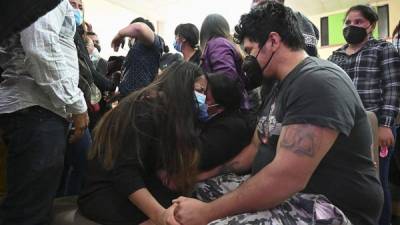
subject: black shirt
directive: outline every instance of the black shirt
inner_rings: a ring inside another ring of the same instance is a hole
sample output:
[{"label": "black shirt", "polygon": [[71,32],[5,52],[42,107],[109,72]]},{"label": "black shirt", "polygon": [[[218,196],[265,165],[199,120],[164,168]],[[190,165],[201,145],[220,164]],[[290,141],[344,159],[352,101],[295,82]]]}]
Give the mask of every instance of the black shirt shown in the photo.
[{"label": "black shirt", "polygon": [[200,169],[202,171],[206,171],[214,168],[228,161],[238,154],[245,147],[249,144],[253,135],[255,127],[255,116],[250,113],[244,112],[238,110],[236,111],[225,111],[210,119],[203,128],[200,136],[202,145]]},{"label": "black shirt", "polygon": [[[133,143],[120,153],[112,170],[105,170],[97,159],[89,160],[88,167],[88,175],[85,186],[78,200],[79,210],[85,217],[102,224],[116,225],[139,224],[148,218],[128,199],[129,195],[142,188],[147,188],[159,203],[166,208],[170,206],[172,200],[178,197],[182,193],[176,193],[164,187],[156,175],[159,169],[160,154],[163,149],[158,140],[160,135],[154,120],[165,121],[165,113],[156,113],[164,110],[154,110],[150,104],[143,103],[137,105],[136,126],[141,130],[139,137],[142,144],[141,156],[139,161],[136,152],[134,135],[126,131],[124,135]],[[234,111],[227,111],[213,117],[205,124],[200,137],[202,145],[200,169],[211,169],[227,161],[241,151],[250,141],[255,126],[254,117],[250,114]]]},{"label": "black shirt", "polygon": [[344,71],[337,66],[327,61],[312,57],[309,57],[302,62],[282,81],[275,87],[270,101],[267,105],[257,127],[260,138],[268,138],[269,142],[273,147],[263,149],[269,151],[276,151],[277,142],[282,126],[294,124],[311,124],[331,128],[339,132],[339,136],[329,151],[320,163],[303,192],[308,193],[325,195],[332,203],[340,208],[349,218],[354,225],[373,225],[377,224],[383,202],[382,191],[376,170],[371,159],[371,128],[361,101],[351,81]]},{"label": "black shirt", "polygon": [[[160,152],[164,149],[160,145],[159,141],[160,134],[155,124],[155,119],[162,120],[166,116],[162,113],[154,113],[162,110],[155,110],[151,104],[144,102],[136,105],[136,126],[141,131],[136,133],[125,131],[124,136],[128,139],[123,143],[132,143],[122,150],[119,154],[112,169],[108,170],[104,169],[97,159],[89,160],[88,165],[88,174],[85,186],[79,197],[78,202],[80,212],[86,217],[98,223],[111,225],[138,224],[148,219],[146,215],[132,203],[127,199],[131,194],[142,188],[147,188],[149,191],[162,206],[167,208],[171,205],[171,201],[181,195],[166,188],[157,177],[156,173],[159,169]],[[135,134],[141,141],[141,150],[137,151],[135,144]],[[127,117],[127,123],[131,122]]]},{"label": "black shirt", "polygon": [[189,62],[191,62],[195,64],[200,65],[201,59],[201,55],[202,55],[201,51],[197,49],[194,54],[189,60]]}]

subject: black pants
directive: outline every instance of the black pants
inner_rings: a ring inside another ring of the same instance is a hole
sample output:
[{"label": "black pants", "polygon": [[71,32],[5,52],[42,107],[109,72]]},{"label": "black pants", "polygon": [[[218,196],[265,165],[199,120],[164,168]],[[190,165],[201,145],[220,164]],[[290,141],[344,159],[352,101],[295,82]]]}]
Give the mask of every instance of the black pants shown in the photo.
[{"label": "black pants", "polygon": [[0,115],[0,126],[3,130],[5,135],[4,139],[8,148],[7,167],[7,187],[8,191],[6,196],[0,207],[0,225],[45,225],[50,224],[52,204],[59,184],[63,166],[67,132],[67,121],[61,117],[49,111],[37,106],[35,106],[13,113]]}]

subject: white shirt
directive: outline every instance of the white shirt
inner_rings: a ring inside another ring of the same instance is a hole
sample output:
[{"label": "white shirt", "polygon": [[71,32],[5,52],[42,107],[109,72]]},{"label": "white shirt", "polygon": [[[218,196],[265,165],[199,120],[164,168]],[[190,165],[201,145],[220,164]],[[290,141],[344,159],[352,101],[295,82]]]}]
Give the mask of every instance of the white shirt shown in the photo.
[{"label": "white shirt", "polygon": [[26,108],[37,105],[47,109],[65,118],[71,114],[84,113],[87,109],[86,103],[82,91],[78,88],[79,78],[79,71],[77,53],[76,47],[74,42],[75,26],[75,21],[72,7],[67,0],[63,0],[57,7],[40,18],[34,23],[20,33],[14,35],[0,45],[0,65],[4,70],[2,77],[4,80],[0,85],[0,114],[14,112]]}]

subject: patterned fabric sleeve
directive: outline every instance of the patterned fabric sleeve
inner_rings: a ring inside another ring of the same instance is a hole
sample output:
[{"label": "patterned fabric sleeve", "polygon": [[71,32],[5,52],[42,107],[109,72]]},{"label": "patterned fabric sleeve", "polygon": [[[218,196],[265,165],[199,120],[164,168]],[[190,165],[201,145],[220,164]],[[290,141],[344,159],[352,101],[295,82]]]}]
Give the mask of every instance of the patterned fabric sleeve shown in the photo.
[{"label": "patterned fabric sleeve", "polygon": [[395,119],[399,110],[400,102],[400,58],[399,54],[395,48],[391,43],[388,43],[383,46],[381,53],[381,60],[380,65],[382,73],[382,90],[383,104],[380,109],[378,114],[379,116],[379,122],[380,126],[391,127],[394,125]]},{"label": "patterned fabric sleeve", "polygon": [[[264,225],[268,224],[281,225],[285,225],[289,224],[294,225],[320,225],[324,224],[335,225],[353,225],[341,210],[330,202],[325,196],[311,194],[297,193],[274,208],[255,212],[252,212],[226,217],[211,222],[207,225],[245,225],[249,224],[256,225]],[[251,177],[249,176],[240,176],[232,174],[225,174],[220,176],[212,178],[200,183],[196,187],[196,191],[195,195],[197,199],[206,202],[212,201],[236,189],[243,183]]]}]

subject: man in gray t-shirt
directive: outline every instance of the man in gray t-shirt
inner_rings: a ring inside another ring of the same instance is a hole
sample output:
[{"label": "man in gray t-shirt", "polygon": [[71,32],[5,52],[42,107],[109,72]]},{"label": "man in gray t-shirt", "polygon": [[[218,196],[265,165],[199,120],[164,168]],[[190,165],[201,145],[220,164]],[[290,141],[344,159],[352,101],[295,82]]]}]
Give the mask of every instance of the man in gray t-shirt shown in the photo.
[{"label": "man in gray t-shirt", "polygon": [[[202,200],[213,200],[203,202],[193,199],[181,197],[174,201],[174,218],[181,224],[307,224],[376,225],[383,203],[380,183],[370,154],[371,138],[370,126],[364,109],[356,90],[345,72],[333,63],[314,57],[309,57],[304,50],[304,39],[298,26],[296,17],[291,9],[275,2],[256,6],[250,13],[242,15],[234,37],[244,48],[253,71],[261,71],[264,78],[272,78],[278,81],[264,109],[251,142],[239,155],[229,162],[211,171],[212,176],[228,171],[236,173],[247,172],[250,168],[260,147],[270,145],[269,151],[274,157],[253,176],[240,179],[225,178],[222,182],[207,182],[212,188],[203,188],[200,196]],[[325,209],[331,208],[330,213],[324,213],[323,217],[315,216],[320,210],[308,199],[324,195],[335,207],[326,202],[322,202]],[[295,206],[283,207],[287,202],[296,202]],[[179,223],[168,223],[172,225]]]}]

